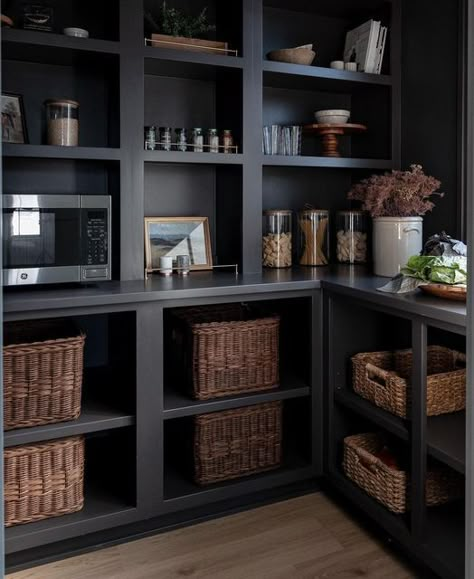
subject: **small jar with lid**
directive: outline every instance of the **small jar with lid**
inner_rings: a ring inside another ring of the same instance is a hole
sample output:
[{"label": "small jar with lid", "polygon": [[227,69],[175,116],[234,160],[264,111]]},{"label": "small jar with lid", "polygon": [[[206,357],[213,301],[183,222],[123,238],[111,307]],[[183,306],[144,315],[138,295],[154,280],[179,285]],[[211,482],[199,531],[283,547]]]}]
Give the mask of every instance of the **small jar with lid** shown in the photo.
[{"label": "small jar with lid", "polygon": [[223,152],[228,154],[229,153],[233,153],[234,151],[234,141],[232,133],[232,131],[228,129],[224,129],[222,133],[222,142]]},{"label": "small jar with lid", "polygon": [[367,213],[360,211],[338,211],[336,219],[337,257],[338,263],[355,264],[363,264],[367,263],[368,253],[368,232],[369,222]]},{"label": "small jar with lid", "polygon": [[193,151],[201,153],[204,152],[204,137],[203,133],[202,128],[194,128],[192,132],[192,139]]},{"label": "small jar with lid", "polygon": [[282,268],[291,267],[292,263],[292,212],[289,210],[270,210],[264,212],[263,219],[263,233],[262,248],[263,266],[271,268]]},{"label": "small jar with lid", "polygon": [[47,131],[47,144],[55,146],[78,146],[79,142],[79,102],[66,99],[52,99],[45,102],[46,109]]},{"label": "small jar with lid", "polygon": [[187,151],[187,132],[185,128],[177,128],[175,129],[176,139],[176,146],[178,151],[185,152]]},{"label": "small jar with lid", "polygon": [[329,262],[329,244],[330,234],[329,213],[327,210],[313,209],[306,209],[298,213],[298,218],[299,240],[299,264],[305,266],[326,266]]},{"label": "small jar with lid", "polygon": [[171,127],[159,127],[159,132],[160,150],[167,151],[172,151],[172,131]]},{"label": "small jar with lid", "polygon": [[208,151],[212,153],[219,153],[219,137],[218,132],[216,128],[210,128],[208,131]]}]

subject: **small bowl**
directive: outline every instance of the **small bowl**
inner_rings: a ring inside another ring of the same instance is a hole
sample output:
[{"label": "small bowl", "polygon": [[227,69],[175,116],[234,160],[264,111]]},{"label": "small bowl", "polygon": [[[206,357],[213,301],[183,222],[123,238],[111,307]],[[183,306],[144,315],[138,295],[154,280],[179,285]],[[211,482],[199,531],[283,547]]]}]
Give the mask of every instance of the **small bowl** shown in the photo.
[{"label": "small bowl", "polygon": [[320,124],[346,124],[350,117],[351,113],[347,110],[322,110],[314,113],[316,121]]},{"label": "small bowl", "polygon": [[64,28],[63,33],[67,36],[81,38],[87,38],[89,37],[89,33],[87,30],[75,27],[71,27],[67,28]]},{"label": "small bowl", "polygon": [[293,48],[291,49],[286,49],[276,50],[272,51],[267,54],[267,58],[272,61],[276,61],[294,64],[307,65],[311,65],[315,58],[317,54],[313,50],[306,48]]}]

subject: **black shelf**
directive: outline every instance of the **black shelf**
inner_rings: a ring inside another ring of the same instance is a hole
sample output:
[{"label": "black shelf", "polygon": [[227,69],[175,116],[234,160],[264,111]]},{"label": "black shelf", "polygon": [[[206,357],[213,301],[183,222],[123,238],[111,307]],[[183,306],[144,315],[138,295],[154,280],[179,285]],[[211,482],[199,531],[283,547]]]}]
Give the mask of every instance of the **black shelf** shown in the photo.
[{"label": "black shelf", "polygon": [[81,415],[77,420],[9,431],[4,433],[4,447],[10,447],[22,444],[27,444],[64,437],[110,430],[135,425],[135,416],[111,409],[105,405],[91,402],[83,404]]},{"label": "black shelf", "polygon": [[3,144],[3,156],[7,158],[26,158],[49,159],[86,160],[109,161],[119,161],[121,157],[121,152],[119,148],[96,147],[65,147],[45,145],[21,144]]},{"label": "black shelf", "polygon": [[80,53],[90,53],[96,56],[118,55],[120,51],[120,43],[112,41],[90,38],[85,39],[66,36],[66,35],[25,30],[2,28],[2,41],[3,51],[2,58],[10,60],[17,60],[50,64],[63,65],[71,64],[75,59],[80,58]]},{"label": "black shelf", "polygon": [[169,387],[165,388],[163,416],[165,420],[200,414],[208,412],[227,410],[233,408],[237,408],[261,403],[309,396],[311,391],[310,387],[306,385],[299,379],[287,377],[282,380],[282,385],[277,389],[259,393],[252,393],[205,401],[193,400],[187,395]]},{"label": "black shelf", "polygon": [[137,515],[137,509],[122,499],[113,495],[110,490],[86,485],[84,503],[84,508],[79,512],[13,527],[7,528],[5,534],[5,550],[7,554],[70,538],[97,531],[126,524],[136,519]]},{"label": "black shelf", "polygon": [[465,412],[459,412],[433,417],[429,417],[427,423],[427,437],[428,451],[430,455],[459,472],[465,474],[466,458],[466,416]]},{"label": "black shelf", "polygon": [[263,155],[262,155],[262,165],[267,166],[294,167],[334,168],[335,169],[350,169],[389,170],[393,168],[394,164],[392,160],[382,159],[365,159],[347,158],[343,157],[339,158],[326,157],[300,156]]},{"label": "black shelf", "polygon": [[190,508],[204,504],[226,499],[265,489],[310,479],[314,476],[314,471],[307,461],[300,457],[292,456],[284,460],[283,465],[279,468],[254,475],[207,486],[200,486],[193,482],[190,475],[181,474],[173,465],[165,464],[164,490],[165,508],[170,511],[180,509]]},{"label": "black shelf", "polygon": [[304,90],[317,90],[335,92],[353,92],[359,86],[377,86],[392,87],[392,77],[388,75],[379,75],[347,71],[342,71],[324,67],[300,65],[271,61],[263,61],[263,83],[265,87],[282,88]]},{"label": "black shelf", "polygon": [[408,442],[409,436],[409,432],[404,421],[396,416],[380,408],[349,390],[336,390],[335,397],[336,402],[356,413],[370,420],[374,423],[403,440]]},{"label": "black shelf", "polygon": [[243,165],[243,155],[238,153],[237,154],[229,153],[198,153],[190,151],[183,152],[177,151],[144,151],[144,161],[147,163],[179,163],[190,164]]},{"label": "black shelf", "polygon": [[[180,64],[195,65],[201,65],[209,67],[243,69],[244,61],[242,57],[217,54],[204,53],[167,48],[150,46],[144,46],[144,57],[147,61],[145,65],[147,74],[157,74],[161,75],[165,70],[171,70],[179,76],[180,68]],[[172,68],[170,69],[166,62],[171,63]]]}]

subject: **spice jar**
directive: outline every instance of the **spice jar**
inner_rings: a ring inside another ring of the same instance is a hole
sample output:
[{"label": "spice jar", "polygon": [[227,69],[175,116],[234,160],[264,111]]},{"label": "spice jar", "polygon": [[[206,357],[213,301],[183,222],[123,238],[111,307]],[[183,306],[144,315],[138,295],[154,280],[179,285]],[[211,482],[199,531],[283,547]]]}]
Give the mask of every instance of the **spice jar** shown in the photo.
[{"label": "spice jar", "polygon": [[224,130],[222,134],[222,140],[223,152],[226,153],[232,153],[234,150],[234,144],[232,132],[231,130]]},{"label": "spice jar", "polygon": [[292,212],[289,210],[272,210],[264,212],[263,221],[263,242],[262,246],[263,256],[263,266],[273,268],[283,268],[292,266]]},{"label": "spice jar", "polygon": [[194,128],[192,134],[192,140],[193,148],[194,152],[200,152],[200,153],[204,151],[204,136],[201,128]]},{"label": "spice jar", "polygon": [[213,128],[212,128],[208,130],[208,147],[209,152],[214,153],[218,153],[219,151],[219,138],[217,129]]},{"label": "spice jar", "polygon": [[187,133],[185,128],[176,128],[175,130],[176,138],[176,142],[177,150],[183,152],[187,151]]},{"label": "spice jar", "polygon": [[358,264],[367,263],[368,218],[364,211],[341,211],[337,213],[336,222],[337,252],[337,259],[339,263]]},{"label": "spice jar", "polygon": [[159,132],[160,150],[167,151],[172,151],[172,131],[170,127],[159,127]]},{"label": "spice jar", "polygon": [[299,261],[300,265],[309,266],[320,266],[327,265],[329,261],[329,237],[330,233],[329,224],[329,213],[327,210],[307,209],[300,212],[298,217],[299,231]]},{"label": "spice jar", "polygon": [[46,107],[47,129],[47,141],[48,145],[61,146],[78,146],[79,128],[79,103],[72,100],[49,100],[45,102]]},{"label": "spice jar", "polygon": [[145,142],[145,150],[155,150],[156,148],[156,128],[153,126],[145,126],[144,132]]}]

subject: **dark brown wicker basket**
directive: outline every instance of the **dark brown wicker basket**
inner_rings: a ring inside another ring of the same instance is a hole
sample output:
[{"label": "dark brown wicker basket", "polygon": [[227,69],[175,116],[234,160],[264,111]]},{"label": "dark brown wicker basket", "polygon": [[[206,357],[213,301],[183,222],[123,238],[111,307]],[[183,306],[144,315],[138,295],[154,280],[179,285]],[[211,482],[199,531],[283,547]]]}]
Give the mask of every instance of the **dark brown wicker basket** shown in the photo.
[{"label": "dark brown wicker basket", "polygon": [[281,460],[282,403],[278,401],[236,409],[197,416],[195,420],[194,454],[195,464],[195,480],[198,484],[205,485],[265,471],[279,467]]},{"label": "dark brown wicker basket", "polygon": [[263,391],[278,387],[279,383],[279,330],[280,320],[278,316],[258,317],[258,313],[237,304],[233,305],[207,306],[174,312],[173,345],[174,365],[178,372],[182,372],[182,377],[193,397],[202,400],[250,392]]},{"label": "dark brown wicker basket", "polygon": [[[402,470],[393,469],[378,458],[373,455],[384,446],[384,435],[370,433],[351,436],[344,439],[344,455],[343,466],[346,476],[371,496],[391,511],[397,514],[405,513],[409,508],[409,495],[408,490],[410,482],[408,473]],[[462,476],[449,468],[438,465],[429,467],[426,482],[426,506],[434,506],[444,504],[463,496],[464,480]]]},{"label": "dark brown wicker basket", "polygon": [[76,419],[80,416],[83,367],[83,354],[85,338],[72,323],[60,321],[36,321],[34,322],[18,322],[5,324],[5,333],[3,353],[4,373],[4,426],[5,430],[23,427],[29,427]]},{"label": "dark brown wicker basket", "polygon": [[[411,397],[410,387],[413,358],[411,350],[359,353],[352,358],[353,370],[353,388],[355,392],[382,408],[400,417],[405,418],[409,416]],[[464,354],[448,348],[439,346],[428,346],[427,415],[432,416],[459,411],[465,409],[466,389],[466,358]]]},{"label": "dark brown wicker basket", "polygon": [[83,507],[84,499],[83,485],[84,477],[84,438],[79,436],[31,445],[8,448],[4,450],[4,489],[5,523],[7,527],[71,513],[78,511]]}]

